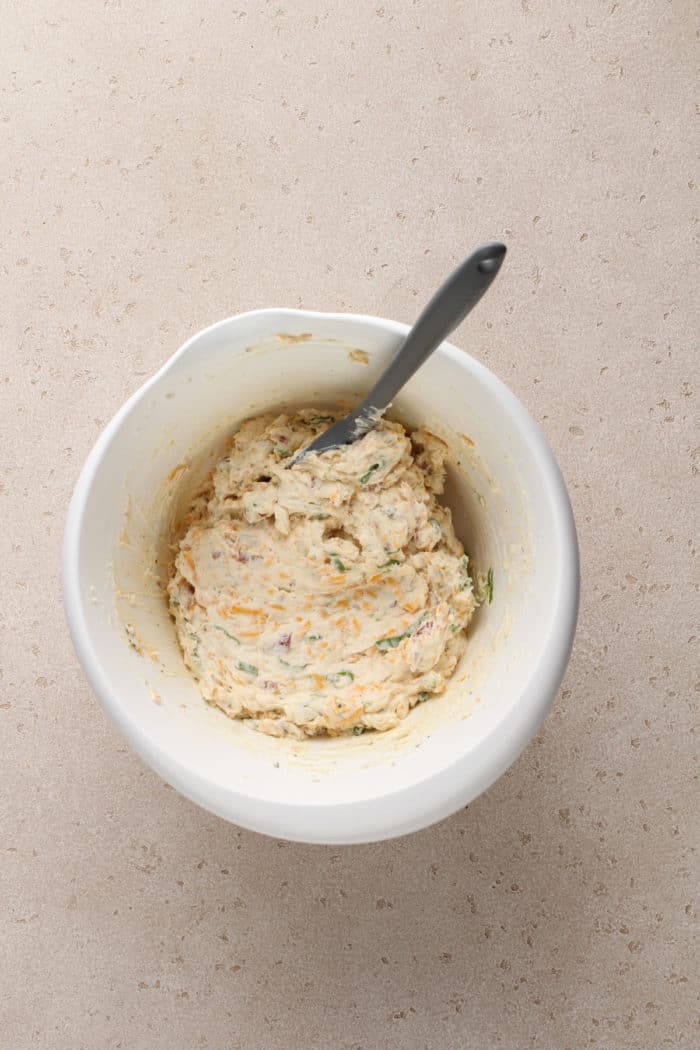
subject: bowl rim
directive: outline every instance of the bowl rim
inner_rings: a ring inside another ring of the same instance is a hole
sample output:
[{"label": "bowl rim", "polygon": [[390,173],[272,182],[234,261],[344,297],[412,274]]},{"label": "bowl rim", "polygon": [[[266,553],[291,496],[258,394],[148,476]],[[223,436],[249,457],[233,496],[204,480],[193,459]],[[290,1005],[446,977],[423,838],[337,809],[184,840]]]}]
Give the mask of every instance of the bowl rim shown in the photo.
[{"label": "bowl rim", "polygon": [[551,630],[543,642],[542,655],[505,722],[495,725],[477,747],[416,783],[370,799],[338,803],[300,803],[266,799],[224,786],[179,761],[124,708],[90,641],[80,579],[80,545],[89,495],[105,452],[139,402],[197,342],[217,330],[253,320],[269,320],[278,331],[281,321],[367,325],[402,337],[409,329],[409,325],[370,315],[282,308],[263,308],[227,317],[194,333],[116,412],[90,451],[73,490],[65,523],[62,556],[63,601],[68,629],[82,669],[100,705],[136,753],[179,792],[206,809],[244,828],[291,840],[312,843],[345,844],[377,841],[416,831],[450,815],[483,792],[509,768],[538,729],[551,706],[563,678],[573,644],[579,605],[579,552],[573,512],[561,471],[542,431],[513,392],[484,365],[465,351],[445,341],[435,352],[472,371],[479,382],[487,386],[527,438],[529,454],[535,463],[548,496],[548,508],[558,536],[559,561]]}]

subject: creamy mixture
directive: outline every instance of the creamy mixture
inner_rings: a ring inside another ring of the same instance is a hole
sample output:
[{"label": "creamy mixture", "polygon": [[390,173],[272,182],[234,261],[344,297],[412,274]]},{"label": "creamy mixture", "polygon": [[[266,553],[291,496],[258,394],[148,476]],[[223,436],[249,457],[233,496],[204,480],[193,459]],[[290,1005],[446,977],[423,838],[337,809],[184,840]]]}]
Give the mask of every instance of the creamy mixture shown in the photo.
[{"label": "creamy mixture", "polygon": [[477,604],[465,551],[455,535],[449,510],[436,501],[444,485],[446,445],[424,429],[408,436],[400,424],[384,420],[359,441],[343,449],[310,455],[291,467],[289,460],[337,417],[305,409],[296,415],[262,416],[244,422],[192,511],[189,527],[180,542],[169,587],[170,607],[186,662],[198,681],[203,697],[232,717],[249,719],[256,728],[273,735],[358,734],[366,729],[385,730],[395,726],[415,704],[442,692],[466,645],[465,632]]}]

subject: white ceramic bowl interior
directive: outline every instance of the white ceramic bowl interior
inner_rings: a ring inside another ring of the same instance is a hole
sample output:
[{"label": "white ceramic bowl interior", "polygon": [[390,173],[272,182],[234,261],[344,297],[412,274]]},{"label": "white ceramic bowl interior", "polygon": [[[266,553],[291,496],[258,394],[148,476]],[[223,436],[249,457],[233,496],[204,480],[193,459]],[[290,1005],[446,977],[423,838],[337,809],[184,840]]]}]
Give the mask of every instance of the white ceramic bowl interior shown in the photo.
[{"label": "white ceramic bowl interior", "polygon": [[517,757],[546,714],[563,676],[575,629],[578,597],[578,551],[569,501],[557,466],[541,433],[517,399],[490,372],[465,353],[444,343],[398,397],[392,413],[409,426],[424,425],[450,443],[451,465],[446,501],[452,508],[457,532],[479,569],[494,568],[494,601],[480,609],[471,627],[469,648],[443,696],[418,706],[398,728],[387,733],[299,742],[264,737],[205,704],[182,659],[159,580],[167,570],[170,538],[190,494],[218,456],[224,440],[244,417],[270,409],[356,403],[388,362],[407,327],[378,318],[263,309],[226,320],[194,336],[117,414],[96,443],[76,486],[67,521],[64,550],[64,593],[68,622],[80,661],[100,703],[141,757],[187,797],[239,825],[293,840],[343,843],[376,840],[416,830],[460,808],[491,784]]}]

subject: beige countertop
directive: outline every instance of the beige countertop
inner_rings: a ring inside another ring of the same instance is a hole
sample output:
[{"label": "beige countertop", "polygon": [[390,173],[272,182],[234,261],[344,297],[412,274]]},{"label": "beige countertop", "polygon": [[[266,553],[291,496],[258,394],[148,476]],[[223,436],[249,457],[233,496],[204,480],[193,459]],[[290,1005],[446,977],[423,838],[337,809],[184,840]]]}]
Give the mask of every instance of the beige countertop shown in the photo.
[{"label": "beige countertop", "polygon": [[[0,610],[2,764],[0,1043],[13,1049],[276,1050],[675,1048],[697,1046],[698,743],[697,738],[697,452],[697,247],[697,116],[692,97],[696,24],[689,0],[555,2],[551,0],[249,3],[40,1],[6,6],[1,37],[0,416],[3,594]],[[180,798],[130,752],[95,703],[66,636],[58,563],[67,500],[84,458],[113,412],[194,330],[231,313],[266,304],[354,310],[408,321],[465,251],[490,237],[507,240],[511,252],[497,284],[455,339],[509,383],[543,426],[568,480],[580,532],[583,584],[579,630],[571,664],[555,709],[532,745],[492,790],[442,825],[396,842],[347,849],[294,846],[236,829]]]}]

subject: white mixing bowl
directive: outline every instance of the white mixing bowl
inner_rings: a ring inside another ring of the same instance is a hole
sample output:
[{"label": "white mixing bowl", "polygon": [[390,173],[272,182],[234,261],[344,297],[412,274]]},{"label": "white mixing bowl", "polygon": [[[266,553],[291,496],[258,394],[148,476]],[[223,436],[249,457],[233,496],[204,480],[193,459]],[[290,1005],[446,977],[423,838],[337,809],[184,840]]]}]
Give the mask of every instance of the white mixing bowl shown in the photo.
[{"label": "white mixing bowl", "polygon": [[482,365],[450,344],[442,344],[396,400],[395,415],[409,426],[422,424],[449,442],[452,462],[446,499],[453,509],[456,530],[479,569],[494,568],[494,602],[481,607],[472,625],[468,649],[444,695],[418,706],[399,727],[387,733],[303,741],[268,738],[206,705],[182,659],[159,580],[168,571],[169,545],[184,505],[219,453],[224,440],[244,417],[269,409],[355,403],[387,364],[407,327],[380,318],[272,309],[231,317],[195,335],[125,405],[106,428],[88,458],[75,489],[66,524],[63,567],[65,606],[74,645],[88,680],[106,712],[142,759],[187,797],[236,824],[273,835],[307,842],[348,843],[376,840],[414,831],[450,814],[482,792],[514,761],[545,717],[563,677],[574,635],[578,600],[578,549],[570,504],[557,464],[539,429],[512,393]]}]

